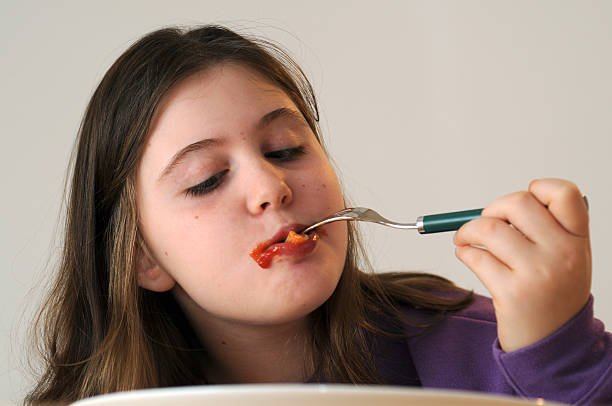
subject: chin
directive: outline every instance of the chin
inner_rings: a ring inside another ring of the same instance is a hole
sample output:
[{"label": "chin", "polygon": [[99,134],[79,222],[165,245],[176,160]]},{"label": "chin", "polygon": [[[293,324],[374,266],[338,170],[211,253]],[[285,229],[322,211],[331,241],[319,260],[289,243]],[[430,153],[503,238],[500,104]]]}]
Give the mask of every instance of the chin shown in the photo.
[{"label": "chin", "polygon": [[264,315],[256,320],[255,324],[262,325],[277,325],[288,324],[302,321],[309,316],[312,312],[316,310],[320,306],[307,306],[296,308],[286,308],[282,311]]},{"label": "chin", "polygon": [[319,286],[317,293],[310,293],[309,295],[294,297],[281,303],[277,302],[271,305],[270,308],[273,309],[269,314],[271,321],[278,323],[283,323],[300,320],[306,317],[326,302],[331,296],[335,290],[335,286],[323,291]]}]

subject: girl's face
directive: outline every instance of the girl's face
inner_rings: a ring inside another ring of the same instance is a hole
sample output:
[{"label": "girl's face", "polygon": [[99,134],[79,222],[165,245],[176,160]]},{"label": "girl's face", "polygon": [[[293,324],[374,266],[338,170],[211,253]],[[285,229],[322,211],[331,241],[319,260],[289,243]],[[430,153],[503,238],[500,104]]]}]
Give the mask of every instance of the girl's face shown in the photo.
[{"label": "girl's face", "polygon": [[280,89],[249,69],[231,64],[223,64],[194,75],[177,84],[164,98],[155,117],[137,174],[136,186],[140,225],[148,253],[139,263],[148,265],[139,274],[139,283],[146,288],[146,278],[165,278],[177,284],[181,302],[194,312],[216,318],[253,324],[268,324],[298,320],[322,304],[334,291],[344,266],[347,240],[346,223],[338,222],[324,226],[314,250],[304,255],[279,257],[268,270],[262,268],[248,255],[259,243],[274,238],[294,224],[307,225],[343,208],[343,199],[336,175],[317,140],[294,103]]}]

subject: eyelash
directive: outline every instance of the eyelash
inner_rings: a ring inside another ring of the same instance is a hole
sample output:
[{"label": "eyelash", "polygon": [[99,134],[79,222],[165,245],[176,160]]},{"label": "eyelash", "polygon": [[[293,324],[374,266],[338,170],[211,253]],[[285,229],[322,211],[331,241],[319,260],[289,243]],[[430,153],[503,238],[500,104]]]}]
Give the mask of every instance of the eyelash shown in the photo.
[{"label": "eyelash", "polygon": [[[219,186],[221,185],[222,179],[230,170],[227,169],[214,175],[197,185],[187,189],[186,196],[190,196],[197,197],[211,192]],[[306,154],[305,148],[301,146],[300,147],[285,149],[270,152],[263,154],[267,158],[276,160],[280,162],[290,162]]]},{"label": "eyelash", "polygon": [[277,160],[281,162],[289,162],[294,160],[301,156],[306,154],[305,148],[302,146],[298,147],[285,149],[269,152],[263,155],[267,158]]},{"label": "eyelash", "polygon": [[221,183],[221,179],[230,171],[226,169],[214,175],[207,179],[203,182],[197,185],[187,189],[186,194],[188,196],[190,195],[196,197],[210,192],[217,188]]}]

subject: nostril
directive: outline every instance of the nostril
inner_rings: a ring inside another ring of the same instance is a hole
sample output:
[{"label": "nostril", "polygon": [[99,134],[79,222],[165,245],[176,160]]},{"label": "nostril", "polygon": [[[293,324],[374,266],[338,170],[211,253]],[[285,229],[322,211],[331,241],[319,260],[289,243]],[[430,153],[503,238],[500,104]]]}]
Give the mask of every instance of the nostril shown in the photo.
[{"label": "nostril", "polygon": [[269,202],[265,202],[261,204],[261,208],[264,209],[266,209],[270,204]]},{"label": "nostril", "polygon": [[281,204],[285,204],[287,196],[283,196],[281,200]]}]

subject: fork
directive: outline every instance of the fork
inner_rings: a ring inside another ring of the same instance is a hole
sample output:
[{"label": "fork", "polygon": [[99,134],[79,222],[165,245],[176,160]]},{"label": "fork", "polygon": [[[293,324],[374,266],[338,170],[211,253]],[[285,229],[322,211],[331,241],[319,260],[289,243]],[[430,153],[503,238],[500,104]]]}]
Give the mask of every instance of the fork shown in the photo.
[{"label": "fork", "polygon": [[362,221],[375,223],[399,229],[416,229],[422,234],[426,234],[457,230],[465,223],[480,216],[483,209],[476,209],[422,216],[418,217],[415,223],[400,223],[387,219],[372,209],[361,207],[355,207],[341,210],[314,224],[304,229],[301,233],[304,234],[322,225],[341,220],[352,221]]},{"label": "fork", "polygon": [[[422,216],[418,217],[415,223],[401,223],[389,220],[385,218],[372,209],[361,207],[343,209],[312,225],[304,229],[301,233],[304,234],[322,225],[333,222],[342,220],[351,221],[362,221],[376,223],[395,228],[404,229],[415,229],[422,234],[427,234],[458,230],[462,225],[471,220],[480,217],[483,209],[475,209]],[[589,203],[587,197],[583,195],[583,199],[588,211]]]}]

